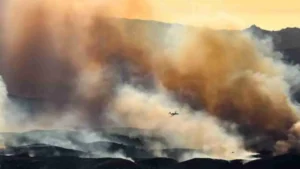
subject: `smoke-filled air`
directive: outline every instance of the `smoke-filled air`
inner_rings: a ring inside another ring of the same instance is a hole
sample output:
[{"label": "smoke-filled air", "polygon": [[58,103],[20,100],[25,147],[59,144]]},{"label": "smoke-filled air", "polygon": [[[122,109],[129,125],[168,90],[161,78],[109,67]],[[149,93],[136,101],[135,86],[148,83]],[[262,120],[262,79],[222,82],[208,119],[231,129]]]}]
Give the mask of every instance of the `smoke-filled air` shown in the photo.
[{"label": "smoke-filled air", "polygon": [[[282,54],[274,51],[270,38],[258,39],[249,31],[220,30],[209,27],[191,27],[179,25],[171,25],[150,21],[151,24],[138,20],[121,19],[114,16],[133,17],[137,12],[147,16],[160,14],[151,9],[151,3],[147,1],[136,3],[129,1],[110,2],[103,0],[33,0],[29,1],[19,0],[4,1],[1,17],[1,75],[3,79],[3,87],[1,87],[1,131],[20,131],[30,129],[74,128],[81,127],[92,129],[103,127],[128,127],[155,130],[153,134],[162,137],[166,140],[166,144],[162,145],[153,144],[152,147],[178,147],[199,149],[204,153],[197,155],[229,159],[240,158],[256,152],[258,146],[252,146],[252,142],[256,141],[273,146],[274,153],[282,153],[298,147],[296,139],[299,137],[298,110],[297,104],[292,97],[294,86],[298,85],[297,76],[300,72],[297,66],[285,63],[282,59]],[[36,110],[22,110],[18,102],[8,96],[26,98],[32,100],[42,100],[42,106]],[[170,118],[169,112],[177,111],[179,115]],[[269,142],[265,143],[266,137]]]}]

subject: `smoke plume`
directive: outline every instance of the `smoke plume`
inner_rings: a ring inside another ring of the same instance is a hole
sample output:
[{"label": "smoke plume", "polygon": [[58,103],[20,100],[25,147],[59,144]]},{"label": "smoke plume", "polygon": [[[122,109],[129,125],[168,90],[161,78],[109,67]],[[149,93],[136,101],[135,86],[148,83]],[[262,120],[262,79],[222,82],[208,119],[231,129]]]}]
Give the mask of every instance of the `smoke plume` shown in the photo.
[{"label": "smoke plume", "polygon": [[[246,142],[242,136],[247,137],[246,133],[239,134],[237,129],[226,126],[227,123],[272,137],[275,141],[287,137],[290,130],[299,130],[294,125],[298,121],[297,108],[290,95],[290,90],[298,84],[298,80],[293,80],[291,73],[299,75],[299,69],[286,64],[271,47],[257,40],[250,34],[237,31],[217,30],[210,28],[199,28],[172,26],[157,29],[159,23],[114,18],[118,16],[133,18],[137,13],[148,17],[154,14],[148,1],[133,2],[125,0],[116,5],[116,2],[85,0],[39,0],[33,1],[11,0],[6,2],[3,13],[1,71],[9,95],[25,98],[47,100],[38,118],[29,117],[39,122],[39,127],[47,127],[56,117],[76,117],[73,123],[80,125],[85,124],[91,127],[114,125],[151,129],[155,129],[157,133],[167,139],[169,147],[182,147],[200,149],[205,153],[214,157],[227,158],[239,157],[249,153],[245,146]],[[180,115],[170,119],[168,111],[178,111]],[[277,144],[292,146],[294,142],[284,141]]]}]

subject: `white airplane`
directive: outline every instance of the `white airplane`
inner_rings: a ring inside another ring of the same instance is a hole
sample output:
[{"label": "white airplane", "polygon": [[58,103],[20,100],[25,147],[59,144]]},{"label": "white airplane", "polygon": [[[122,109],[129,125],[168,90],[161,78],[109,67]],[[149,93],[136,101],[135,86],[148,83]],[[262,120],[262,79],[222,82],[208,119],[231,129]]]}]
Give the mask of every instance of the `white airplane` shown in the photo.
[{"label": "white airplane", "polygon": [[170,112],[168,113],[172,116],[177,115],[180,115],[175,111],[174,113]]}]

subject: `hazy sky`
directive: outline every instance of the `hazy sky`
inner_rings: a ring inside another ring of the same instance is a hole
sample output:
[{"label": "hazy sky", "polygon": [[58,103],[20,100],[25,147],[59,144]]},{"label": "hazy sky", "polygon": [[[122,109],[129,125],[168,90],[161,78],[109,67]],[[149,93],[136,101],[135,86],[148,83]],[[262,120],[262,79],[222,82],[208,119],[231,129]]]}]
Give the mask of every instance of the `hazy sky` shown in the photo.
[{"label": "hazy sky", "polygon": [[145,3],[141,0],[132,0],[136,9],[141,10],[133,14],[132,11],[129,17],[158,20],[168,22],[174,22],[195,25],[201,25],[204,23],[212,25],[216,27],[239,28],[244,28],[254,24],[266,29],[275,30],[287,27],[300,27],[300,0],[149,0],[149,4],[153,7],[151,12],[141,3]]}]

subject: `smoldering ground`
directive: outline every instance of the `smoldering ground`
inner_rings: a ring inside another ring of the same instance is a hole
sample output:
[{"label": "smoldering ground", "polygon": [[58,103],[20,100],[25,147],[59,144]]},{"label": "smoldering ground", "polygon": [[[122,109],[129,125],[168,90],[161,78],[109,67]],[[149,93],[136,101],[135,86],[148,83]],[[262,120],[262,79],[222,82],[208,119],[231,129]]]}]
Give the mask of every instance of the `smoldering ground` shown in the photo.
[{"label": "smoldering ground", "polygon": [[[194,28],[174,26],[159,29],[148,23],[115,18],[110,17],[120,12],[125,16],[133,16],[131,7],[136,5],[141,6],[137,12],[146,15],[154,15],[149,2],[136,4],[131,1],[122,1],[124,4],[117,7],[107,1],[80,1],[70,0],[64,1],[44,0],[30,1],[12,0],[6,2],[3,13],[1,71],[9,95],[47,100],[48,103],[38,118],[29,117],[39,122],[36,127],[47,126],[56,118],[66,114],[78,117],[74,125],[86,124],[91,127],[113,125],[153,129],[157,130],[157,134],[165,137],[171,147],[179,147],[197,148],[211,156],[226,158],[234,158],[249,153],[245,146],[247,133],[241,133],[223,124],[229,123],[258,132],[263,136],[269,136],[276,141],[288,136],[289,131],[298,120],[298,107],[294,104],[289,90],[298,85],[298,81],[291,80],[299,74],[299,69],[281,61],[278,53],[274,52],[271,46],[255,39],[252,35],[236,31],[224,31],[207,28]],[[180,109],[180,115],[170,119],[167,112]],[[284,141],[284,145],[295,146],[289,141]],[[9,128],[9,122],[2,128]]]}]

